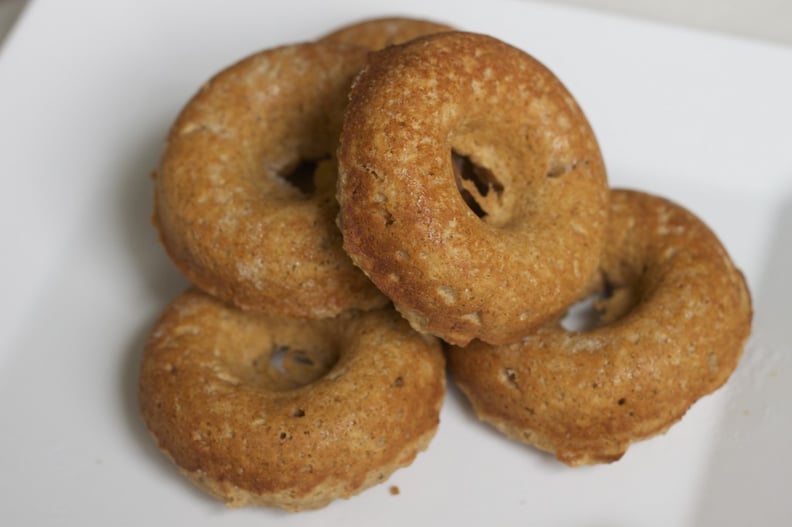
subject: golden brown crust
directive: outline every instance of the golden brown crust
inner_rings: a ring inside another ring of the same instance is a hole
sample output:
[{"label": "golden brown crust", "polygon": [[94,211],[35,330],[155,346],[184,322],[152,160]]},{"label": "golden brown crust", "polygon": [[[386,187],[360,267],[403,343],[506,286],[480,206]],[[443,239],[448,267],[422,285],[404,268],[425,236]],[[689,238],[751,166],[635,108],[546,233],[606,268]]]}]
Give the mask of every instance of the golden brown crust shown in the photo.
[{"label": "golden brown crust", "polygon": [[371,50],[378,50],[393,45],[404,43],[421,36],[442,32],[452,31],[453,27],[443,24],[426,20],[403,17],[383,17],[381,18],[367,19],[338,29],[324,36],[322,40],[330,40],[346,42],[365,47]]},{"label": "golden brown crust", "polygon": [[478,416],[510,437],[554,453],[569,466],[618,460],[632,442],[660,433],[679,420],[696,400],[720,387],[735,369],[750,331],[752,315],[751,299],[743,277],[711,230],[690,212],[664,199],[633,191],[613,190],[611,198],[611,219],[600,269],[608,288],[616,293],[604,303],[606,324],[585,332],[568,332],[557,323],[546,324],[516,344],[498,347],[477,343],[449,351],[450,374],[471,402]]},{"label": "golden brown crust", "polygon": [[274,506],[294,511],[322,507],[335,498],[347,498],[387,478],[396,469],[410,464],[418,452],[426,448],[436,429],[445,388],[444,359],[438,340],[417,335],[392,309],[344,314],[334,320],[298,321],[239,311],[197,291],[190,291],[175,300],[164,313],[148,339],[141,367],[139,393],[142,416],[161,448],[193,482],[233,507],[250,504]]},{"label": "golden brown crust", "polygon": [[[353,86],[340,140],[338,194],[341,209],[338,220],[344,239],[344,248],[417,330],[434,334],[451,343],[463,345],[475,337],[493,343],[514,342],[534,326],[558,314],[577,297],[597,265],[606,221],[608,192],[604,166],[594,134],[580,108],[559,80],[532,56],[488,36],[465,33],[441,33],[375,52]],[[467,206],[456,186],[451,151],[492,172],[496,180],[489,188],[487,216],[480,218]]]},{"label": "golden brown crust", "polygon": [[[188,102],[172,128],[156,179],[154,220],[165,248],[178,268],[195,284],[210,293],[245,309],[264,310],[290,316],[316,318],[333,316],[349,308],[369,309],[383,306],[388,300],[357,270],[342,249],[341,236],[334,222],[338,206],[334,198],[336,170],[334,156],[349,84],[364,62],[366,50],[341,43],[327,42],[316,44],[299,44],[265,51],[247,58],[216,75]],[[324,160],[314,194],[305,195],[281,177],[301,160]]]}]

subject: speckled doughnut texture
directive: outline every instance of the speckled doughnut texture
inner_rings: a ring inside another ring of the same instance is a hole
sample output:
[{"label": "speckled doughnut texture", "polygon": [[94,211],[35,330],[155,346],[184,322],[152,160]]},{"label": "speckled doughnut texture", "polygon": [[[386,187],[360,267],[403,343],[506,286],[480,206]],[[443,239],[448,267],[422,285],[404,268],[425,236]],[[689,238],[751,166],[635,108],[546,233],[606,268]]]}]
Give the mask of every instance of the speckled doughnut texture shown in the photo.
[{"label": "speckled doughnut texture", "polygon": [[[347,498],[385,479],[395,470],[411,463],[419,451],[425,449],[436,431],[445,388],[444,358],[438,340],[416,334],[393,309],[344,314],[334,320],[302,321],[275,318],[238,310],[197,291],[188,291],[167,308],[147,341],[140,374],[139,397],[143,418],[161,448],[189,479],[230,506],[255,505],[275,506],[292,511],[322,507],[335,498]],[[280,352],[280,361],[272,360]]]},{"label": "speckled doughnut texture", "polygon": [[[177,267],[198,287],[241,308],[308,318],[330,317],[350,308],[368,309],[382,306],[388,301],[355,266],[342,249],[341,236],[334,222],[338,207],[335,197],[336,164],[334,157],[349,85],[365,61],[366,50],[341,43],[326,42],[288,46],[260,52],[226,69],[207,82],[182,111],[171,130],[161,164],[155,178],[155,222],[163,244]],[[320,160],[315,192],[306,195],[283,179],[301,160]]]},{"label": "speckled doughnut texture", "polygon": [[[338,220],[344,239],[344,248],[416,330],[436,335],[451,343],[463,345],[475,337],[494,344],[514,342],[538,324],[557,315],[578,296],[597,266],[607,214],[608,184],[596,139],[583,113],[560,81],[545,67],[525,53],[489,36],[452,32],[424,37],[374,53],[353,86],[340,140],[338,198],[341,208]],[[452,151],[495,174],[484,203],[487,215],[481,219],[469,208],[457,187],[452,161]]]},{"label": "speckled doughnut texture", "polygon": [[477,415],[510,437],[553,453],[570,466],[618,460],[631,443],[664,431],[680,419],[695,401],[720,387],[735,369],[750,331],[752,315],[751,299],[743,277],[711,230],[691,213],[664,199],[633,191],[614,190],[611,199],[611,220],[600,270],[610,296],[601,303],[605,324],[585,332],[567,332],[558,323],[546,324],[518,343],[497,347],[477,342],[465,348],[452,348],[449,353],[450,375],[468,397]]},{"label": "speckled doughnut texture", "polygon": [[323,37],[323,39],[341,41],[365,47],[371,50],[378,50],[393,45],[404,43],[418,37],[441,32],[452,31],[452,27],[432,21],[402,17],[385,17],[365,20],[340,28]]}]

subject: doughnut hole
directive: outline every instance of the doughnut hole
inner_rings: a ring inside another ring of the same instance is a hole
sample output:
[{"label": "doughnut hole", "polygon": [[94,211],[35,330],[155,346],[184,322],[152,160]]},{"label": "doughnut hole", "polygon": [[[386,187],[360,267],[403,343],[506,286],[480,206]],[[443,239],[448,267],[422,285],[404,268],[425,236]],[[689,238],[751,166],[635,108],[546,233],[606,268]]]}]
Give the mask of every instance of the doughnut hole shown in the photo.
[{"label": "doughnut hole", "polygon": [[607,298],[605,291],[599,291],[570,306],[565,315],[560,322],[562,327],[569,332],[577,332],[590,331],[603,325],[602,314],[600,310],[601,302]]},{"label": "doughnut hole", "polygon": [[[525,225],[528,218],[535,214],[538,202],[556,198],[553,194],[554,190],[544,184],[546,178],[534,175],[553,173],[551,179],[558,179],[570,170],[567,163],[562,162],[553,155],[547,138],[531,129],[522,130],[517,135],[511,124],[495,121],[489,116],[467,116],[459,121],[450,136],[451,149],[450,164],[457,189],[466,205],[485,223],[500,230],[511,230]],[[535,177],[525,177],[531,173]]]},{"label": "doughnut hole", "polygon": [[[269,379],[276,379],[278,384],[283,383],[288,389],[303,386],[314,382],[327,374],[338,361],[339,353],[337,348],[319,348],[305,349],[293,348],[288,345],[275,345],[270,353],[264,353],[259,359],[254,359],[254,368],[265,368]],[[269,364],[261,360],[266,360],[268,354]]]},{"label": "doughnut hole", "polygon": [[603,286],[585,298],[577,302],[570,307],[560,322],[561,326],[569,332],[588,332],[614,322],[629,313],[639,301],[638,284],[615,285],[603,279]]},{"label": "doughnut hole", "polygon": [[336,164],[328,153],[319,157],[306,158],[302,158],[295,160],[279,171],[278,175],[303,195],[309,197],[322,192],[330,188],[334,188],[335,184]]},{"label": "doughnut hole", "polygon": [[479,217],[487,221],[488,212],[482,207],[484,203],[491,212],[496,207],[500,207],[504,187],[491,171],[472,162],[469,157],[460,154],[452,150],[451,156],[456,186],[467,206]]},{"label": "doughnut hole", "polygon": [[[296,324],[284,324],[279,331],[258,334],[255,328],[243,331],[243,335],[235,335],[236,349],[232,350],[230,345],[219,352],[230,375],[240,383],[255,389],[270,391],[290,391],[315,382],[323,377],[335,366],[339,359],[341,345],[336,338],[327,331],[314,328],[310,331],[306,331]],[[222,342],[217,347],[224,346]]]}]

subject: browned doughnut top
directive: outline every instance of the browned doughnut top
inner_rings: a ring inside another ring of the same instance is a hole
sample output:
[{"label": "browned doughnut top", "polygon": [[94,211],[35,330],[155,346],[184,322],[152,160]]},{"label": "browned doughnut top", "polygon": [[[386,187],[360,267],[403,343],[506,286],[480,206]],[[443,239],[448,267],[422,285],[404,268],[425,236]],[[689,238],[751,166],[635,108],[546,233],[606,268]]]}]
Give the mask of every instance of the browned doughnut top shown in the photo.
[{"label": "browned doughnut top", "polygon": [[[528,54],[488,36],[464,33],[441,33],[375,52],[353,86],[340,140],[338,194],[341,209],[338,221],[344,237],[344,248],[417,330],[431,333],[460,346],[477,337],[491,343],[514,342],[537,324],[558,314],[579,295],[597,265],[607,213],[608,192],[605,171],[596,140],[583,113],[558,78]],[[452,152],[473,165],[472,174],[455,175]],[[465,202],[477,194],[478,205]],[[480,203],[485,215],[473,211]]]},{"label": "browned doughnut top", "polygon": [[[172,128],[155,182],[155,221],[165,248],[179,269],[200,288],[246,309],[265,310],[291,316],[315,318],[333,316],[348,308],[370,309],[388,302],[342,251],[341,236],[334,222],[338,207],[334,196],[336,173],[334,155],[350,82],[364,63],[366,51],[344,43],[328,42],[293,45],[264,51],[234,64],[207,82],[182,111]],[[284,179],[306,160],[319,165],[312,192],[305,194]]]},{"label": "browned doughnut top", "polygon": [[573,465],[619,460],[631,442],[662,432],[682,417],[694,401],[722,386],[736,366],[751,327],[752,309],[747,285],[714,234],[695,215],[664,199],[632,191],[614,190],[611,197],[611,217],[601,270],[608,297],[601,304],[604,325],[588,331],[569,332],[556,323],[544,325],[517,344],[495,347],[476,342],[465,348],[453,348],[448,355],[452,377],[469,399],[478,416],[510,437],[554,453],[562,462]]},{"label": "browned doughnut top", "polygon": [[404,43],[420,36],[454,30],[450,26],[426,20],[403,17],[385,17],[364,20],[338,29],[323,37],[323,39],[347,42],[374,50],[382,49],[388,46]]},{"label": "browned doughnut top", "polygon": [[254,505],[276,506],[292,511],[322,507],[335,498],[346,498],[386,479],[395,469],[408,465],[428,444],[436,430],[445,387],[444,361],[438,340],[416,335],[393,309],[344,314],[334,320],[302,321],[275,318],[236,310],[198,291],[190,291],[175,300],[165,311],[148,340],[140,371],[139,394],[143,418],[159,445],[189,479],[231,506]]}]

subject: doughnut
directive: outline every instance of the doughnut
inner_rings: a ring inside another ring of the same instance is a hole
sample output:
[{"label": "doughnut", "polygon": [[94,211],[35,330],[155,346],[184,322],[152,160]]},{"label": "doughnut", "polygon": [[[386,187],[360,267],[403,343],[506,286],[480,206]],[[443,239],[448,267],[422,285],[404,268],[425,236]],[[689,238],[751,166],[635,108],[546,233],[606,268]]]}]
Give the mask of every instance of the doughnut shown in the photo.
[{"label": "doughnut", "polygon": [[452,344],[464,345],[475,338],[494,344],[513,343],[537,325],[557,316],[578,296],[597,267],[607,216],[608,187],[604,165],[594,133],[571,94],[549,70],[525,53],[491,37],[471,33],[453,32],[431,35],[373,53],[352,88],[339,143],[338,220],[345,250],[417,331],[433,334]]},{"label": "doughnut", "polygon": [[349,86],[354,76],[365,62],[365,49],[331,41],[284,46],[254,54],[218,73],[190,100],[173,125],[155,179],[154,222],[164,246],[176,266],[198,287],[243,309],[272,312],[287,316],[306,318],[332,317],[347,309],[374,309],[388,302],[343,252],[341,235],[334,222],[338,206],[335,198],[336,162],[334,156]]},{"label": "doughnut", "polygon": [[445,387],[444,357],[438,340],[416,334],[392,308],[363,312],[346,312],[333,319],[311,320],[288,319],[237,309],[196,290],[190,290],[169,304],[149,336],[142,360],[139,381],[139,403],[144,420],[159,446],[189,480],[230,506],[257,505],[278,507],[291,511],[318,508],[337,498],[347,498],[385,480],[394,470],[411,464],[418,452],[426,448],[436,430]]},{"label": "doughnut", "polygon": [[492,346],[477,341],[465,348],[453,347],[448,354],[450,376],[469,400],[477,416],[511,438],[553,453],[560,461],[573,466],[619,460],[631,443],[663,432],[682,417],[695,401],[724,384],[738,363],[751,327],[752,311],[750,295],[743,277],[713,232],[692,213],[665,199],[634,191],[614,190],[611,196],[611,216],[599,271],[602,299],[595,304],[602,313],[598,326],[578,331],[567,331],[558,321],[545,324],[514,345]]},{"label": "doughnut", "polygon": [[323,39],[328,40],[341,41],[365,47],[371,50],[378,50],[389,46],[406,42],[421,36],[440,32],[453,31],[452,27],[431,21],[404,17],[384,17],[364,20],[338,29],[324,36]]}]

